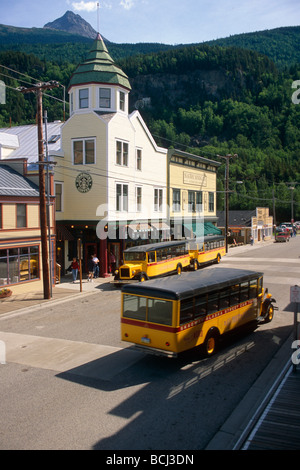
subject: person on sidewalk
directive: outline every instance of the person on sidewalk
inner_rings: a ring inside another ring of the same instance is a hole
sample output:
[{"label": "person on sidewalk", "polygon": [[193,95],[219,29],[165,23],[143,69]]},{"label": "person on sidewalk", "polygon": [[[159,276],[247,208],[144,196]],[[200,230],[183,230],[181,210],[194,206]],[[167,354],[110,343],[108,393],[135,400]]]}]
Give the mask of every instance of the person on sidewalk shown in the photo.
[{"label": "person on sidewalk", "polygon": [[88,270],[88,282],[93,282],[94,268],[94,263],[93,259],[94,257],[92,254],[88,260],[87,264]]},{"label": "person on sidewalk", "polygon": [[99,260],[96,254],[94,254],[93,257],[94,267],[94,271],[93,276],[94,278],[98,278],[99,276]]},{"label": "person on sidewalk", "polygon": [[74,284],[77,279],[78,272],[79,266],[76,258],[73,258],[73,260],[71,264],[72,274],[73,278],[73,282]]}]

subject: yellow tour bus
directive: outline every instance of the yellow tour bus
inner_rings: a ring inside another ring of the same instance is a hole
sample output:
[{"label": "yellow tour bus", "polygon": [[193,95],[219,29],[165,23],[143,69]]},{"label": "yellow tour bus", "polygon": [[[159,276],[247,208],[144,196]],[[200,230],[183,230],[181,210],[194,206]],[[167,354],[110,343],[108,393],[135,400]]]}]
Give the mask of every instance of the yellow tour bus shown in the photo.
[{"label": "yellow tour bus", "polygon": [[121,331],[121,340],[132,343],[137,347],[147,352],[170,357],[175,357],[182,352],[199,346],[205,356],[211,356],[216,350],[220,340],[226,334],[241,327],[250,326],[256,328],[260,322],[269,322],[273,319],[275,299],[263,287],[263,274],[248,270],[216,267],[201,271],[184,273],[181,277],[176,276],[150,281],[145,283],[127,284],[122,288]]},{"label": "yellow tour bus", "polygon": [[200,267],[209,264],[213,262],[219,263],[222,257],[226,255],[225,241],[224,236],[218,235],[213,235],[211,236],[207,236],[203,238],[193,240],[189,242],[190,263],[193,270],[196,270]]},{"label": "yellow tour bus", "polygon": [[181,274],[183,270],[190,268],[195,270],[204,265],[214,262],[219,263],[221,259],[225,254],[225,248],[224,237],[220,236],[208,236],[201,239],[173,241],[156,243],[137,246],[126,249],[123,253],[123,265],[116,271],[113,283],[119,285],[134,281],[145,281],[154,278],[176,273]]},{"label": "yellow tour bus", "polygon": [[181,274],[182,270],[190,266],[190,256],[186,239],[185,240],[175,241],[156,243],[136,246],[124,250],[123,255],[123,264],[115,273],[114,283],[117,284],[127,283],[135,280],[143,282],[151,278],[167,275],[173,273]]}]

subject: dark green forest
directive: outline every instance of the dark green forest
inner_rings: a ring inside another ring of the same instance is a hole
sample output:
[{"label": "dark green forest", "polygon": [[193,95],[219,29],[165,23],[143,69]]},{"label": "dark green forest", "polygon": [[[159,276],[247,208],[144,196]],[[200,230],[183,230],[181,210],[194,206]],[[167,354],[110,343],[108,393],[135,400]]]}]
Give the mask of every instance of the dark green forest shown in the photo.
[{"label": "dark green forest", "polygon": [[[276,221],[290,220],[291,216],[291,202],[293,198],[294,218],[300,221],[300,115],[300,105],[292,103],[292,95],[296,90],[292,88],[292,83],[300,79],[300,65],[295,56],[290,57],[289,64],[275,64],[267,55],[241,48],[202,44],[172,48],[163,51],[115,57],[109,44],[109,52],[127,74],[132,86],[130,102],[131,111],[138,108],[158,144],[167,147],[173,147],[217,160],[217,155],[236,155],[230,162],[230,209],[253,209],[258,206],[268,206],[272,215],[275,202]],[[6,105],[0,105],[0,127],[15,125],[35,122],[36,106],[34,94],[23,94],[15,90],[18,86],[29,86],[33,79],[42,80],[57,80],[66,87],[74,69],[81,59],[68,61],[59,56],[56,60],[12,50],[0,51],[0,63],[7,68],[0,67],[0,78],[7,86]],[[64,97],[63,86],[48,93],[58,100],[44,96],[43,103],[50,121],[64,118],[62,101]],[[218,209],[223,210],[224,168],[223,163],[219,170],[218,185]],[[150,105],[144,106],[143,98],[150,98]],[[8,69],[16,70],[26,75],[18,75]]]}]

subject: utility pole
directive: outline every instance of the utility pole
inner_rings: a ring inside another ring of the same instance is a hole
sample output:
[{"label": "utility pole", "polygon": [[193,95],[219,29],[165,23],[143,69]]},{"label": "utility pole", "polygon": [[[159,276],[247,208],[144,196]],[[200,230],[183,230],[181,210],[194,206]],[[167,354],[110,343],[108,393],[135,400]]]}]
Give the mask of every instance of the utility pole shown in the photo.
[{"label": "utility pole", "polygon": [[226,160],[225,173],[225,243],[226,253],[228,253],[228,236],[229,216],[229,159],[235,157],[237,157],[237,153],[233,155],[229,154],[225,156],[217,155],[217,157],[223,158]]},{"label": "utility pole", "polygon": [[52,82],[39,83],[29,88],[21,87],[20,90],[23,93],[28,93],[32,92],[36,94],[37,98],[37,116],[38,138],[39,169],[39,183],[40,205],[40,215],[41,237],[42,259],[43,284],[44,294],[44,299],[50,299],[51,295],[50,282],[49,261],[47,241],[47,220],[46,201],[45,176],[44,165],[49,162],[45,162],[44,155],[43,125],[42,106],[42,91],[55,88],[59,86],[58,82],[50,81]]}]

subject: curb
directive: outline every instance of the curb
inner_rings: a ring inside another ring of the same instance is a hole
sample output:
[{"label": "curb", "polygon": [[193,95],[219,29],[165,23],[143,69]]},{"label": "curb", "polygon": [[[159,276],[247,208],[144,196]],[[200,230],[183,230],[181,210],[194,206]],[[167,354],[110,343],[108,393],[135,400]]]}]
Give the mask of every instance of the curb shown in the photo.
[{"label": "curb", "polygon": [[205,450],[240,450],[243,444],[263,412],[287,370],[291,365],[291,355],[292,333],[291,333],[252,386],[220,429],[211,440],[205,448]]},{"label": "curb", "polygon": [[67,295],[66,297],[59,299],[52,299],[46,300],[42,303],[40,303],[27,307],[20,309],[14,310],[6,313],[0,314],[0,320],[8,317],[21,315],[24,314],[32,312],[38,309],[43,309],[53,305],[57,305],[74,299],[74,298],[81,297],[81,298],[98,293],[97,291],[90,291],[85,293],[81,292]]}]

